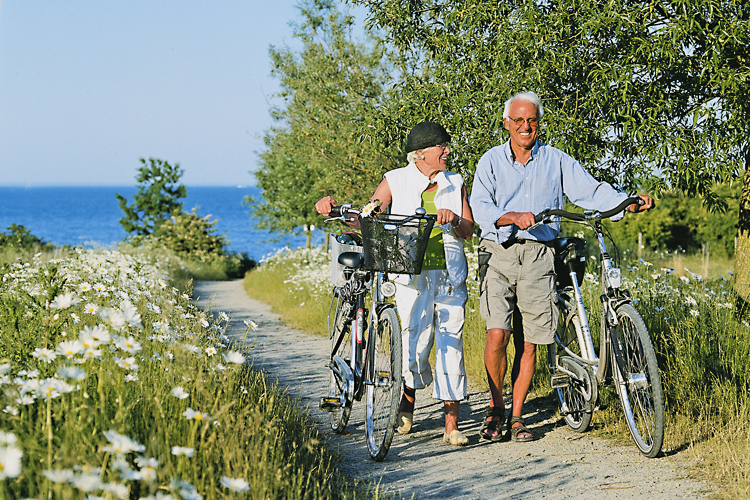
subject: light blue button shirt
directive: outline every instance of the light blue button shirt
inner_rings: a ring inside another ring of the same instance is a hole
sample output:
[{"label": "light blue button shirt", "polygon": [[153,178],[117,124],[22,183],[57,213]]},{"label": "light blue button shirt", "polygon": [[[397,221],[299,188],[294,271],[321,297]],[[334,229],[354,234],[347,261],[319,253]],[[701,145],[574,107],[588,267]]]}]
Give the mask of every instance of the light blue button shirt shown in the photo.
[{"label": "light blue button shirt", "polygon": [[514,160],[509,142],[492,148],[485,153],[477,164],[470,200],[474,220],[480,226],[481,236],[500,244],[513,237],[521,239],[532,239],[540,241],[549,241],[555,238],[559,232],[559,223],[541,224],[530,230],[519,230],[516,225],[495,227],[495,222],[507,212],[530,212],[537,214],[548,208],[563,208],[563,194],[573,203],[583,208],[603,211],[612,209],[629,196],[617,191],[607,183],[597,181],[583,169],[579,162],[558,149],[540,142],[535,143],[526,166]]}]

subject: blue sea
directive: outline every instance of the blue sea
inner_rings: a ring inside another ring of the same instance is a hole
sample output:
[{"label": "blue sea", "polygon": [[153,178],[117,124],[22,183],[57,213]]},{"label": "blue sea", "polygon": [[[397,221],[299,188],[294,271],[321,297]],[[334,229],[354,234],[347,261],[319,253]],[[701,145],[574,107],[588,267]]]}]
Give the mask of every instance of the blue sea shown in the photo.
[{"label": "blue sea", "polygon": [[[121,194],[131,202],[136,190],[135,186],[122,187],[0,187],[0,229],[4,232],[13,223],[23,225],[34,235],[54,245],[70,245],[88,247],[112,245],[123,240],[127,236],[119,221],[123,215],[114,194]],[[257,260],[285,246],[296,247],[303,246],[306,241],[305,236],[285,236],[272,232],[257,230],[247,208],[241,204],[246,195],[262,198],[261,189],[254,187],[188,187],[188,196],[183,200],[185,212],[198,207],[197,213],[201,216],[212,215],[211,220],[219,219],[214,227],[218,234],[224,234],[229,241],[229,250],[246,253],[252,258]],[[317,230],[313,242],[320,245],[324,236]]]}]

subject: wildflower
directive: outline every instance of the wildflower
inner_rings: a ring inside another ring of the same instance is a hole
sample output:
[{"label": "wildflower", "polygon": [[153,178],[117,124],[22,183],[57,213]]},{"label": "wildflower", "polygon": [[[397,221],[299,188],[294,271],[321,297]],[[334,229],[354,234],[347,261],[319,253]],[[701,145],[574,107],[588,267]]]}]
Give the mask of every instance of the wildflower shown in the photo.
[{"label": "wildflower", "polygon": [[129,374],[125,376],[125,380],[126,384],[128,382],[138,381],[139,379],[138,375],[136,374]]},{"label": "wildflower", "polygon": [[98,474],[90,471],[75,475],[71,478],[69,482],[78,489],[84,492],[88,492],[101,489],[101,481]]},{"label": "wildflower", "polygon": [[237,364],[241,364],[245,362],[245,356],[240,353],[236,351],[230,351],[222,355],[227,363],[232,363]]},{"label": "wildflower", "polygon": [[78,324],[80,322],[80,318],[77,314],[73,313],[70,314],[72,315],[70,315],[72,319],[74,324]]},{"label": "wildflower", "polygon": [[380,204],[380,200],[374,199],[367,203],[360,211],[360,217],[371,217],[377,210]]},{"label": "wildflower", "polygon": [[129,493],[129,488],[125,485],[120,484],[112,482],[102,485],[102,490],[106,493],[111,493],[116,497],[122,500],[127,500]]},{"label": "wildflower", "polygon": [[87,347],[83,352],[84,361],[85,360],[90,359],[97,358],[101,357],[102,353],[101,349],[96,349],[92,347]]},{"label": "wildflower", "polygon": [[182,414],[186,419],[191,420],[195,420],[199,421],[211,419],[208,414],[196,411],[191,409],[192,408],[187,408]]},{"label": "wildflower", "polygon": [[699,316],[699,311],[695,309],[691,309],[690,312],[691,315],[695,317]]},{"label": "wildflower", "polygon": [[11,368],[11,364],[9,363],[4,363],[0,364],[0,375],[4,375],[10,372]]},{"label": "wildflower", "polygon": [[688,305],[695,306],[697,305],[697,301],[691,296],[687,296],[685,299],[685,301]]},{"label": "wildflower", "polygon": [[178,491],[181,497],[185,500],[202,500],[202,497],[192,485],[184,481],[179,481],[173,478],[170,483],[170,489]]},{"label": "wildflower", "polygon": [[70,359],[84,349],[83,344],[77,340],[72,341],[65,341],[60,343],[57,348],[57,353]]},{"label": "wildflower", "polygon": [[120,367],[129,370],[137,371],[139,369],[139,365],[136,362],[135,357],[131,357],[125,358],[114,357],[114,362]]},{"label": "wildflower", "polygon": [[140,313],[138,313],[137,309],[133,307],[127,307],[123,312],[124,317],[124,321],[128,323],[131,326],[139,328],[142,328],[141,317]]},{"label": "wildflower", "polygon": [[189,397],[189,393],[184,390],[181,386],[177,386],[172,389],[171,394],[175,397],[179,399],[185,399],[185,398]]},{"label": "wildflower", "polygon": [[733,306],[733,304],[732,304],[728,302],[724,303],[719,303],[716,305],[720,308],[722,308],[731,309]]},{"label": "wildflower", "polygon": [[92,286],[88,282],[84,282],[78,285],[78,287],[79,291],[83,293],[87,292],[92,290]]},{"label": "wildflower", "polygon": [[243,320],[243,323],[248,327],[252,329],[255,329],[259,326],[254,321],[250,320]]},{"label": "wildflower", "polygon": [[690,280],[687,276],[682,276],[681,275],[680,280],[687,284],[691,281]]},{"label": "wildflower", "polygon": [[69,307],[77,305],[81,300],[77,298],[71,293],[65,293],[55,297],[50,304],[50,308],[55,309],[66,309]]},{"label": "wildflower", "polygon": [[183,456],[192,457],[194,453],[194,448],[183,447],[177,446],[173,446],[171,450],[172,454],[176,456]]},{"label": "wildflower", "polygon": [[113,430],[104,431],[105,438],[110,442],[110,445],[103,447],[103,451],[120,454],[125,454],[133,452],[140,452],[145,450],[145,446],[138,443],[125,435],[120,434]]},{"label": "wildflower", "polygon": [[75,388],[71,385],[61,380],[54,378],[47,378],[39,383],[39,385],[36,391],[38,397],[41,397],[46,400],[50,399],[54,399],[64,394],[72,392]]},{"label": "wildflower", "polygon": [[4,413],[9,414],[13,416],[18,416],[19,412],[17,408],[9,405],[7,405],[3,410]]},{"label": "wildflower", "polygon": [[126,320],[123,312],[118,310],[106,308],[107,309],[102,309],[99,313],[99,317],[108,324],[117,330],[121,330],[126,324]]},{"label": "wildflower", "polygon": [[83,381],[86,377],[86,372],[80,368],[67,366],[69,367],[61,367],[58,369],[58,373],[61,377],[77,381]]},{"label": "wildflower", "polygon": [[131,354],[134,354],[142,350],[141,344],[133,337],[131,336],[125,339],[120,339],[115,343],[115,347],[116,347]]},{"label": "wildflower", "polygon": [[29,394],[25,394],[16,399],[16,403],[23,405],[29,405],[34,404],[34,403],[36,399],[33,395]]},{"label": "wildflower", "polygon": [[230,478],[226,476],[223,476],[220,481],[223,486],[235,492],[243,492],[249,490],[250,486],[248,482],[241,478]]},{"label": "wildflower", "polygon": [[94,290],[100,293],[106,292],[107,290],[106,286],[100,282],[97,283],[93,285]]},{"label": "wildflower", "polygon": [[194,354],[198,354],[201,350],[199,347],[191,344],[183,344],[183,348],[187,351]]},{"label": "wildflower", "polygon": [[663,276],[659,273],[652,273],[651,278],[652,276],[652,279],[656,280],[662,277]]},{"label": "wildflower", "polygon": [[201,318],[200,323],[204,328],[208,328],[209,327],[209,323],[205,318]]},{"label": "wildflower", "polygon": [[67,483],[73,478],[74,474],[73,470],[67,469],[60,469],[56,470],[47,470],[43,471],[43,475],[53,483]]},{"label": "wildflower", "polygon": [[210,346],[205,349],[205,351],[206,355],[210,357],[216,354],[217,352],[216,348],[212,346]]},{"label": "wildflower", "polygon": [[49,364],[57,357],[57,354],[53,351],[49,349],[43,348],[35,348],[34,353],[33,351],[32,356],[37,358],[40,360],[44,361]]},{"label": "wildflower", "polygon": [[221,311],[219,314],[220,320],[227,322],[231,321],[229,315],[225,312]]}]

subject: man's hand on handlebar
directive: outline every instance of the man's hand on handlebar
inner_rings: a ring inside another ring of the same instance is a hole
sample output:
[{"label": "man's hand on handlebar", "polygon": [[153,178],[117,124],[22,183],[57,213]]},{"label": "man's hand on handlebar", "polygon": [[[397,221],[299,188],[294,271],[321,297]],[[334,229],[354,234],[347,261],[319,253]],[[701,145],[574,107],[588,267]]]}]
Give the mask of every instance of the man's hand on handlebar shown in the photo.
[{"label": "man's hand on handlebar", "polygon": [[315,205],[316,211],[322,215],[327,216],[330,214],[331,208],[337,206],[336,202],[331,196],[327,196],[320,199]]},{"label": "man's hand on handlebar", "polygon": [[527,229],[528,228],[535,224],[534,214],[530,212],[507,212],[496,221],[495,225],[498,227],[514,224],[521,230]]},{"label": "man's hand on handlebar", "polygon": [[641,202],[637,204],[633,204],[628,207],[628,211],[635,213],[641,212],[649,210],[655,206],[655,202],[651,196],[644,194],[639,195]]}]

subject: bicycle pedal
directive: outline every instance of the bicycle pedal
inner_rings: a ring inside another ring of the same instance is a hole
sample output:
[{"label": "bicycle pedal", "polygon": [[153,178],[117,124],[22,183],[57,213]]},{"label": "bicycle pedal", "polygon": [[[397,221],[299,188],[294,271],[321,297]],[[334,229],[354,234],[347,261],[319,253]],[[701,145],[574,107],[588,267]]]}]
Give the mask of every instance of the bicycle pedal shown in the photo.
[{"label": "bicycle pedal", "polygon": [[339,398],[329,397],[322,397],[319,403],[319,410],[327,412],[332,412],[338,410],[341,406],[341,402]]},{"label": "bicycle pedal", "polygon": [[571,383],[571,379],[569,375],[562,373],[558,373],[560,374],[555,374],[551,375],[550,380],[550,384],[553,389],[560,389],[568,387]]}]

